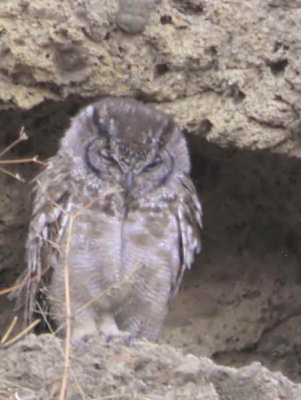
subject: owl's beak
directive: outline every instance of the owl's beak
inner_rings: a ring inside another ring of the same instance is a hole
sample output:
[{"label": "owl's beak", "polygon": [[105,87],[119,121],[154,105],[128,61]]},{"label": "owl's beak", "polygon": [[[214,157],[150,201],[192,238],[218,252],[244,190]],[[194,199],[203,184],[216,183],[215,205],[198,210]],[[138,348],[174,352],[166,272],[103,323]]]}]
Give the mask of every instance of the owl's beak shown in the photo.
[{"label": "owl's beak", "polygon": [[134,175],[132,171],[128,171],[125,176],[125,190],[126,194],[130,194],[129,193],[131,190],[133,186],[133,180],[134,182],[133,175]]}]

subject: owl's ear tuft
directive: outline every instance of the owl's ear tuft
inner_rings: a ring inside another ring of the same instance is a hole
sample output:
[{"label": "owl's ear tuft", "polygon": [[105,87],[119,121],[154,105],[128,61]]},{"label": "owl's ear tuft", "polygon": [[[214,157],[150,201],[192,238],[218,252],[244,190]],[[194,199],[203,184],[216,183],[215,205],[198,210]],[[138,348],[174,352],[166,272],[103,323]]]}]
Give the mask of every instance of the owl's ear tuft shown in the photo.
[{"label": "owl's ear tuft", "polygon": [[175,128],[175,123],[172,117],[170,116],[168,119],[167,125],[165,129],[165,132],[166,130],[168,136],[170,136],[173,132]]},{"label": "owl's ear tuft", "polygon": [[94,120],[94,114],[96,110],[95,109],[94,105],[89,105],[86,109],[86,114],[88,118]]},{"label": "owl's ear tuft", "polygon": [[176,127],[176,125],[173,120],[172,117],[168,117],[163,127],[163,130],[164,134],[161,134],[160,138],[159,139],[159,148],[161,148],[165,147]]},{"label": "owl's ear tuft", "polygon": [[89,105],[86,110],[87,116],[93,123],[97,129],[97,132],[99,136],[103,136],[108,134],[108,130],[105,123],[104,119],[100,117],[100,115],[98,109],[93,105]]}]

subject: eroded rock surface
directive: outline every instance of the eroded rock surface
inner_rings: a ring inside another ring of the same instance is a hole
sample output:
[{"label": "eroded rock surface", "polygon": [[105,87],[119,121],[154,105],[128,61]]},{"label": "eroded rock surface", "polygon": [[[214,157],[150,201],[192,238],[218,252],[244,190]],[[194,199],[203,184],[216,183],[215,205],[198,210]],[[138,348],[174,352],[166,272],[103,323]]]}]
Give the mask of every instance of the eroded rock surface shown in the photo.
[{"label": "eroded rock surface", "polygon": [[[141,341],[130,347],[118,343],[108,344],[95,337],[73,349],[69,374],[68,399],[103,399],[112,397],[117,400],[136,399],[144,399],[157,400],[162,399],[229,400],[273,400],[277,399],[288,400],[299,400],[301,396],[301,386],[292,383],[280,373],[271,373],[258,362],[240,369],[217,366],[210,359],[197,357],[191,354],[185,355],[172,347]],[[38,337],[31,335],[10,349],[0,352],[0,356],[5,358],[5,363],[0,362],[0,392],[8,398],[15,395],[20,399],[58,399],[63,372],[63,342],[51,335],[42,335]]]},{"label": "eroded rock surface", "polygon": [[[161,104],[163,108],[172,112],[183,126],[220,145],[252,149],[271,149],[299,156],[300,148],[300,76],[299,37],[300,15],[298,2],[283,3],[275,1],[232,2],[201,0],[178,1],[164,0],[153,2],[145,30],[138,34],[128,34],[118,28],[118,2],[111,0],[71,0],[63,2],[56,0],[47,1],[5,0],[0,3],[0,27],[1,37],[0,60],[0,96],[3,108],[29,108],[48,100],[62,100],[72,95],[85,99],[105,95],[132,95]],[[135,26],[135,13],[131,12],[129,18]]]}]

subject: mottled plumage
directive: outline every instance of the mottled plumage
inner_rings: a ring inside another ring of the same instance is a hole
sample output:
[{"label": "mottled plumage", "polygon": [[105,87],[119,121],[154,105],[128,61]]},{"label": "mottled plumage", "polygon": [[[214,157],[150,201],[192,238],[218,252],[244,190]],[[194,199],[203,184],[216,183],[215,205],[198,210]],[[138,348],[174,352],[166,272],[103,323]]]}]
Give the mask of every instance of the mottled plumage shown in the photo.
[{"label": "mottled plumage", "polygon": [[106,336],[117,335],[121,331],[151,339],[157,339],[166,315],[169,301],[176,294],[186,268],[190,268],[195,252],[200,249],[199,231],[201,224],[201,208],[192,182],[188,175],[190,170],[189,156],[183,135],[170,116],[133,99],[106,98],[83,109],[72,121],[62,140],[58,153],[50,159],[47,168],[38,175],[35,181],[35,197],[27,244],[27,291],[26,310],[28,319],[37,308],[37,299],[45,297],[50,307],[50,314],[59,327],[65,324],[65,283],[64,266],[68,266],[72,315],[72,337],[75,342],[86,335],[103,332]]}]

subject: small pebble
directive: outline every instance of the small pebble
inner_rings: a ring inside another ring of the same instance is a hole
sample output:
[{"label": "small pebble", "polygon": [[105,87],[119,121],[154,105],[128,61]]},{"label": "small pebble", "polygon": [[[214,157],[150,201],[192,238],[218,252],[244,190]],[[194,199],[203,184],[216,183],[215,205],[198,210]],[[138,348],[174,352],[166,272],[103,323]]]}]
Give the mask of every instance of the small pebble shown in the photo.
[{"label": "small pebble", "polygon": [[128,33],[133,33],[131,34],[139,33],[143,31],[148,21],[150,11],[153,5],[153,0],[119,0],[119,10],[116,16],[116,22],[119,28]]}]

